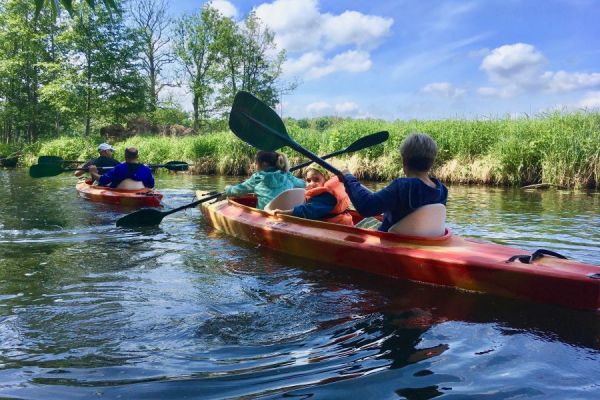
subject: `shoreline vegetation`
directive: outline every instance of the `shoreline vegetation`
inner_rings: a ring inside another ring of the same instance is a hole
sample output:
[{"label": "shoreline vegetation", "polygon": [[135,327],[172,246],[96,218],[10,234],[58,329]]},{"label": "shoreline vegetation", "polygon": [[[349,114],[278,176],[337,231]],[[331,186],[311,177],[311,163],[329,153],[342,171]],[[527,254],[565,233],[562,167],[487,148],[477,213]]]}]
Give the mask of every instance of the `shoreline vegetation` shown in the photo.
[{"label": "shoreline vegetation", "polygon": [[[319,155],[341,149],[362,136],[382,130],[390,131],[390,139],[384,144],[332,161],[337,167],[347,166],[358,178],[376,181],[387,181],[401,175],[401,162],[398,149],[403,137],[414,131],[426,132],[436,140],[440,151],[432,173],[446,183],[522,186],[541,183],[559,187],[593,189],[600,189],[600,113],[580,112],[567,114],[556,113],[530,118],[483,120],[386,121],[380,120],[358,120],[330,117],[296,120],[287,118],[286,125],[289,133],[297,141]],[[235,137],[230,131],[217,132],[180,137],[149,135],[137,135],[112,144],[116,149],[117,159],[126,146],[137,146],[144,163],[159,163],[168,160],[180,160],[192,163],[191,174],[250,175],[255,150]],[[32,165],[40,155],[53,155],[68,159],[86,160],[97,155],[96,145],[105,140],[100,137],[63,137],[35,142],[23,149],[22,165]],[[292,165],[303,160],[295,152],[284,147],[283,152],[289,156]]]}]

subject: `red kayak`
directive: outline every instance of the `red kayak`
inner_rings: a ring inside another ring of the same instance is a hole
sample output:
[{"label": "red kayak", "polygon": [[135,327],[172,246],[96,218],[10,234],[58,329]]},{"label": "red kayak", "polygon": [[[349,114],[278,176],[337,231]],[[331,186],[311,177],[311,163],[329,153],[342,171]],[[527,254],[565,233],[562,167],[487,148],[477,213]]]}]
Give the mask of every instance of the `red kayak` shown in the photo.
[{"label": "red kayak", "polygon": [[152,189],[147,188],[131,190],[109,188],[111,187],[95,186],[90,184],[90,181],[81,181],[76,185],[76,189],[81,197],[91,201],[107,203],[125,206],[154,207],[159,207],[163,196],[162,194]]},{"label": "red kayak", "polygon": [[[281,215],[273,216],[266,212],[255,208],[256,198],[247,197],[202,204],[201,209],[211,226],[232,236],[282,252],[319,261],[324,263],[357,269],[384,276],[451,287],[585,310],[600,310],[600,267],[571,260],[558,258],[545,251],[530,252],[514,248],[456,236],[447,228],[444,236],[433,238],[413,237]],[[354,223],[364,218],[353,211]]]}]

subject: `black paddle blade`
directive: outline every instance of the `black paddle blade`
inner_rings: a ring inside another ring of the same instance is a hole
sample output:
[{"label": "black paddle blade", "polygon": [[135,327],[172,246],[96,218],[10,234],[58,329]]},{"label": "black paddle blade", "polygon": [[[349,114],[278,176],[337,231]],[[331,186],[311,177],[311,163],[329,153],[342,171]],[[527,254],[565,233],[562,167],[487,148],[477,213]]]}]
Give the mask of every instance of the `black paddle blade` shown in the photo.
[{"label": "black paddle blade", "polygon": [[128,227],[151,226],[159,225],[163,218],[168,214],[164,212],[157,209],[149,208],[145,208],[140,210],[136,211],[118,219],[116,222],[117,227]]},{"label": "black paddle blade", "polygon": [[49,163],[51,164],[40,164],[31,166],[29,172],[30,177],[35,178],[49,177],[56,176],[64,172],[64,170],[60,164],[55,164]]},{"label": "black paddle blade", "polygon": [[381,132],[374,133],[359,139],[346,148],[345,152],[349,153],[354,152],[380,144],[386,141],[389,137],[389,131],[379,131]]},{"label": "black paddle blade", "polygon": [[[279,133],[284,137],[289,138],[287,131],[283,122],[274,110],[253,95],[245,91],[241,91],[236,94],[229,119],[229,127],[239,138],[256,148],[261,150],[274,151],[289,144],[288,142],[280,139],[276,135],[265,134],[265,129],[259,125],[264,125]],[[258,123],[254,122],[253,120],[260,122]]]},{"label": "black paddle blade", "polygon": [[166,168],[172,171],[187,171],[189,168],[189,164],[185,162],[181,161],[171,161],[164,164],[165,169]]},{"label": "black paddle blade", "polygon": [[38,159],[38,164],[62,164],[64,161],[61,157],[55,156],[40,156]]}]

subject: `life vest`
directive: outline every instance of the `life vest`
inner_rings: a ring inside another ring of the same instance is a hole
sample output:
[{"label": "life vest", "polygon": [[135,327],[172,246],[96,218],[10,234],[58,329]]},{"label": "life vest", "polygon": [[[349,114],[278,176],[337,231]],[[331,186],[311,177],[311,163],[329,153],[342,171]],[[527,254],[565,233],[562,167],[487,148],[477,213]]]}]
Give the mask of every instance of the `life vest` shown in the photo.
[{"label": "life vest", "polygon": [[335,206],[331,211],[332,216],[328,218],[324,218],[323,221],[340,224],[353,226],[353,222],[352,217],[347,210],[350,205],[350,200],[346,192],[343,184],[339,180],[337,176],[336,176],[325,182],[324,186],[307,190],[305,194],[305,202],[308,202],[312,198],[325,193],[329,193],[334,196],[337,202]]}]

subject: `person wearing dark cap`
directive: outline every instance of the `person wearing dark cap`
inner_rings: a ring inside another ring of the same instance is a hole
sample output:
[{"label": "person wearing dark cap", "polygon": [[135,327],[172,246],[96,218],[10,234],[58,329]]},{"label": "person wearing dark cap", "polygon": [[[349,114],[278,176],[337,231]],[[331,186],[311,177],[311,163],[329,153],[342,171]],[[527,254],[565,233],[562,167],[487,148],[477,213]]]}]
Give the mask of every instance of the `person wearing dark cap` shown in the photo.
[{"label": "person wearing dark cap", "polygon": [[[112,146],[106,143],[103,143],[98,146],[98,150],[100,155],[99,157],[91,160],[84,164],[81,168],[88,168],[92,166],[96,166],[98,171],[102,174],[104,171],[103,167],[114,167],[120,163],[113,158],[113,152],[114,150]],[[74,175],[78,177],[84,174],[86,172],[83,170],[75,171]]]},{"label": "person wearing dark cap", "polygon": [[97,180],[100,186],[109,186],[113,188],[136,189],[141,187],[135,187],[135,183],[146,188],[153,188],[155,184],[151,169],[145,165],[139,163],[138,158],[138,150],[133,147],[125,148],[125,162],[118,165],[116,167],[102,175],[99,175],[95,167],[90,167],[90,174]]}]

